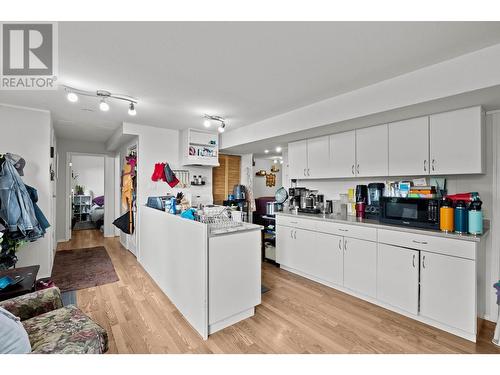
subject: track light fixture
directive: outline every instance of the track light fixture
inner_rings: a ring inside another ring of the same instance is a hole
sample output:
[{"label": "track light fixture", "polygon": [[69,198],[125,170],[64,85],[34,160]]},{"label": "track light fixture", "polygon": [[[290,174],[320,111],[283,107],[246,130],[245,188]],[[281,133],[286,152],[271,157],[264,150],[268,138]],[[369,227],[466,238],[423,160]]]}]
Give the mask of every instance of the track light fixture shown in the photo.
[{"label": "track light fixture", "polygon": [[114,94],[110,92],[105,90],[89,91],[82,90],[67,86],[64,86],[64,88],[67,93],[67,100],[74,103],[78,101],[78,95],[100,98],[99,107],[100,110],[105,112],[109,111],[110,107],[107,101],[109,99],[115,99],[124,101],[129,102],[129,106],[128,113],[131,116],[135,116],[137,113],[135,107],[139,101],[137,99],[126,95],[118,94]]},{"label": "track light fixture", "polygon": [[203,123],[205,127],[209,128],[211,125],[212,121],[216,121],[220,123],[217,129],[219,133],[223,133],[225,130],[226,125],[225,120],[225,119],[219,116],[204,114],[203,119],[204,119]]}]

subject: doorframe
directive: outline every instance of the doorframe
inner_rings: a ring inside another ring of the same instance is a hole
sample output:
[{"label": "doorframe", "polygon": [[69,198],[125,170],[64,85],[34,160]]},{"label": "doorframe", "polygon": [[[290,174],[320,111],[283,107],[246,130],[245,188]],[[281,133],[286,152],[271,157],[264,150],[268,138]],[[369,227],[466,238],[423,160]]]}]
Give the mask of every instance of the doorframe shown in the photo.
[{"label": "doorframe", "polygon": [[[65,211],[65,240],[69,242],[72,238],[71,220],[72,208],[71,183],[72,156],[95,156],[103,158],[104,187],[104,191],[106,191],[106,161],[105,159],[107,155],[106,153],[93,153],[75,152],[68,151],[66,154],[66,175],[65,194],[66,204],[68,204]],[[106,221],[106,213],[103,220]]]}]

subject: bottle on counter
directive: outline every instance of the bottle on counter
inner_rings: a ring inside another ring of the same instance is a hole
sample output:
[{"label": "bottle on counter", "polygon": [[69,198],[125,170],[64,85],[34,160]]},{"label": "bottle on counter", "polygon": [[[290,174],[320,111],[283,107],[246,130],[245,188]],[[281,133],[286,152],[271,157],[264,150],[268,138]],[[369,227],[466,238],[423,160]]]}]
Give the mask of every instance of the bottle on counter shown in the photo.
[{"label": "bottle on counter", "polygon": [[450,199],[444,198],[441,205],[440,210],[440,230],[444,232],[454,232],[454,209],[452,205],[452,201]]},{"label": "bottle on counter", "polygon": [[461,234],[468,233],[468,213],[466,205],[464,201],[460,200],[456,203],[454,215],[455,227],[455,232]]},{"label": "bottle on counter", "polygon": [[482,204],[482,200],[476,200],[471,202],[468,213],[468,229],[470,234],[479,235],[483,233],[483,213],[481,209]]},{"label": "bottle on counter", "polygon": [[177,212],[176,203],[176,197],[172,197],[170,200],[170,209],[169,213],[174,214],[174,216]]}]

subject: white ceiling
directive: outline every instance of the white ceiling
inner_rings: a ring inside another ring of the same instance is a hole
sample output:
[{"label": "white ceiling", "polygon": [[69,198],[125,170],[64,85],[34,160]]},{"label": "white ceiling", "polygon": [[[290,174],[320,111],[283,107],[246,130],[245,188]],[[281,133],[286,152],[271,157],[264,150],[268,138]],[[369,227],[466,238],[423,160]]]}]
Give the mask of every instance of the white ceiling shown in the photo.
[{"label": "white ceiling", "polygon": [[[59,82],[83,89],[104,89],[138,98],[137,115],[132,122],[168,128],[202,127],[201,117],[203,113],[225,116],[228,120],[228,131],[324,99],[495,44],[500,43],[500,22],[250,22],[84,22],[61,22],[59,26]],[[0,91],[0,102],[52,110],[56,133],[61,137],[105,142],[122,121],[130,121],[125,103],[112,102],[109,113],[99,112],[96,99],[83,98],[76,104],[68,103],[63,90],[52,92],[28,91],[21,92]]]}]

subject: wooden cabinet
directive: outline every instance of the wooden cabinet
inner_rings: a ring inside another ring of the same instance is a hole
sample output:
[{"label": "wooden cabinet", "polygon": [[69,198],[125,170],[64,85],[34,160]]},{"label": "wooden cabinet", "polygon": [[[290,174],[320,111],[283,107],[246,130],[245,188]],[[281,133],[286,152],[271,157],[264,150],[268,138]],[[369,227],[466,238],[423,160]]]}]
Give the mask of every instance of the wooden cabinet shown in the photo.
[{"label": "wooden cabinet", "polygon": [[227,199],[228,195],[233,192],[234,185],[240,184],[240,168],[241,158],[240,156],[219,154],[219,166],[212,169],[213,198],[214,204],[222,205],[223,201]]},{"label": "wooden cabinet", "polygon": [[343,236],[332,235],[323,233],[316,233],[314,246],[311,246],[310,250],[311,254],[311,268],[314,276],[325,281],[342,286],[343,284]]},{"label": "wooden cabinet", "polygon": [[395,122],[388,125],[389,165],[389,176],[402,176],[425,175],[429,174],[430,167],[429,164],[429,116]]},{"label": "wooden cabinet", "polygon": [[430,117],[430,173],[434,175],[463,174],[484,173],[483,143],[484,139],[484,121],[482,108],[478,106],[449,112],[432,115]]},{"label": "wooden cabinet", "polygon": [[356,175],[360,177],[387,176],[388,174],[388,125],[386,124],[356,130]]},{"label": "wooden cabinet", "polygon": [[329,155],[330,148],[329,145],[329,136],[325,136],[307,140],[307,169],[306,173],[308,178],[325,178],[329,177],[330,170]]},{"label": "wooden cabinet", "polygon": [[419,282],[419,251],[378,243],[377,266],[377,299],[383,302],[416,315],[418,314]]},{"label": "wooden cabinet", "polygon": [[299,142],[288,143],[288,154],[289,174],[290,179],[302,179],[306,177],[307,167],[307,140],[297,141]]},{"label": "wooden cabinet", "polygon": [[374,242],[350,238],[344,238],[344,287],[370,297],[376,297],[376,286],[377,256],[377,244]]},{"label": "wooden cabinet", "polygon": [[425,317],[472,334],[476,334],[476,295],[475,262],[471,260],[428,252],[420,251],[420,314]]},{"label": "wooden cabinet", "polygon": [[335,178],[355,177],[356,157],[356,131],[350,131],[348,132],[338,133],[330,136],[330,145],[329,176]]}]

